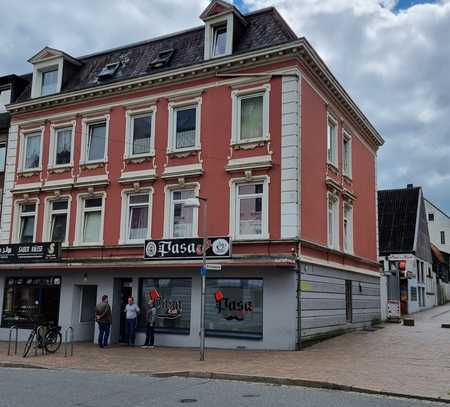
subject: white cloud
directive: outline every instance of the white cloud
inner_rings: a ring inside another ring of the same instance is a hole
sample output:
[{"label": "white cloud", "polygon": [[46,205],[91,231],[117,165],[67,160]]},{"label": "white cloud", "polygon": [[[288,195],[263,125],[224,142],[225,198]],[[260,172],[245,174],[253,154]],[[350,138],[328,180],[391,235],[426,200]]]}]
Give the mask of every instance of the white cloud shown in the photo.
[{"label": "white cloud", "polygon": [[385,138],[386,144],[380,151],[378,167],[380,188],[403,187],[408,183],[422,185],[427,196],[450,213],[450,76],[447,71],[450,64],[450,0],[434,4],[420,4],[397,13],[391,11],[395,6],[396,1],[386,0],[244,0],[250,9],[275,5],[299,36],[306,36],[354,99]]}]

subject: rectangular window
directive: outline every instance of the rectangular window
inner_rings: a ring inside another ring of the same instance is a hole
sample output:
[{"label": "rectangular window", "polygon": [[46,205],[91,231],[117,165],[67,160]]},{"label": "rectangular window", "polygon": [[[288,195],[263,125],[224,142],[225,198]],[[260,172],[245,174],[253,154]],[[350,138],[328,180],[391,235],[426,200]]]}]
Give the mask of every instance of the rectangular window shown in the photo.
[{"label": "rectangular window", "polygon": [[151,144],[152,122],[152,114],[148,114],[136,115],[131,117],[131,132],[132,136],[131,143],[132,144],[131,153],[132,156],[148,154],[151,152]]},{"label": "rectangular window", "polygon": [[36,218],[36,203],[24,203],[19,205],[19,215],[20,219],[19,240],[20,243],[30,243],[34,241],[34,237]]},{"label": "rectangular window", "polygon": [[197,110],[196,106],[190,106],[188,107],[183,107],[175,109],[175,121],[176,125],[175,138],[175,149],[178,150],[187,149],[196,146],[196,120]]},{"label": "rectangular window", "polygon": [[220,56],[225,54],[226,53],[227,45],[227,25],[219,25],[221,26],[214,27],[213,30],[213,50],[212,55],[215,56]]},{"label": "rectangular window", "polygon": [[434,214],[433,213],[429,213],[428,216],[428,220],[430,221],[434,221]]},{"label": "rectangular window", "polygon": [[58,73],[58,69],[52,69],[54,70],[43,71],[41,75],[42,75],[41,80],[41,96],[44,96],[56,93],[57,89]]},{"label": "rectangular window", "polygon": [[67,165],[71,163],[72,153],[72,127],[66,127],[64,128],[60,128],[55,130],[55,155],[54,160],[55,166],[62,166]]},{"label": "rectangular window", "polygon": [[338,166],[337,159],[337,123],[330,117],[328,117],[327,126],[327,156],[328,162],[332,164],[336,167]]},{"label": "rectangular window", "polygon": [[5,168],[6,158],[6,151],[7,147],[6,144],[2,143],[0,145],[0,172],[4,172]]},{"label": "rectangular window", "polygon": [[445,231],[440,231],[440,236],[441,244],[444,244],[442,245],[446,244]]},{"label": "rectangular window", "polygon": [[236,199],[236,230],[239,237],[244,238],[259,237],[264,234],[264,218],[266,215],[263,210],[264,192],[264,183],[256,183],[254,184],[237,184]]},{"label": "rectangular window", "polygon": [[55,242],[66,242],[67,238],[67,231],[68,209],[69,201],[66,199],[63,200],[53,201],[49,203],[50,207],[49,228],[50,226],[49,240]]},{"label": "rectangular window", "polygon": [[353,210],[352,206],[348,204],[344,204],[343,228],[344,230],[344,251],[347,253],[353,253]]},{"label": "rectangular window", "polygon": [[222,279],[208,278],[206,282],[205,322],[206,336],[231,337],[257,339],[263,339],[263,279]]},{"label": "rectangular window", "polygon": [[5,290],[3,306],[2,320],[1,327],[9,327],[15,325],[21,328],[32,328],[35,320],[42,324],[51,322],[56,325],[58,324],[60,297],[60,293],[61,277],[18,277],[14,278],[5,278]]},{"label": "rectangular window", "polygon": [[9,104],[11,101],[11,89],[10,87],[6,87],[4,88],[0,88],[0,113],[5,112],[6,112],[6,110],[5,105]]},{"label": "rectangular window", "polygon": [[144,193],[128,194],[127,227],[127,241],[142,241],[149,237],[149,225],[150,203],[150,193]]},{"label": "rectangular window", "polygon": [[346,321],[351,323],[352,321],[352,281],[350,280],[345,280],[345,291],[346,311]]},{"label": "rectangular window", "polygon": [[81,239],[82,243],[100,243],[103,235],[102,231],[103,203],[103,198],[99,197],[93,198],[87,198],[83,199],[82,218],[82,224]]},{"label": "rectangular window", "polygon": [[244,140],[260,139],[264,137],[263,124],[263,114],[264,94],[259,94],[257,95],[251,95],[241,96],[239,100],[240,102],[240,140],[246,141]]},{"label": "rectangular window", "polygon": [[190,278],[172,278],[168,279],[154,278],[146,278],[140,280],[140,294],[139,303],[141,311],[139,319],[139,329],[145,329],[149,298],[156,299],[157,316],[155,326],[155,331],[159,333],[164,333],[183,334],[188,335],[190,331],[191,301],[192,281]]},{"label": "rectangular window", "polygon": [[339,201],[337,197],[329,194],[328,201],[328,246],[333,249],[338,250],[339,248],[339,236],[338,209]]},{"label": "rectangular window", "polygon": [[89,124],[87,133],[88,135],[86,149],[86,161],[88,162],[103,161],[105,158],[106,136],[106,122],[97,123]]},{"label": "rectangular window", "polygon": [[188,189],[184,190],[175,190],[171,192],[171,236],[175,238],[191,237],[194,236],[194,211],[197,209],[193,207],[186,207],[185,204],[186,200],[195,197],[195,191],[192,189]]},{"label": "rectangular window", "polygon": [[350,178],[351,178],[352,174],[352,140],[350,136],[347,132],[344,131],[343,144],[343,169],[344,175],[345,175]]},{"label": "rectangular window", "polygon": [[26,170],[39,169],[41,161],[40,162],[41,148],[41,131],[35,132],[24,135],[24,156],[23,154],[24,160],[23,169]]}]

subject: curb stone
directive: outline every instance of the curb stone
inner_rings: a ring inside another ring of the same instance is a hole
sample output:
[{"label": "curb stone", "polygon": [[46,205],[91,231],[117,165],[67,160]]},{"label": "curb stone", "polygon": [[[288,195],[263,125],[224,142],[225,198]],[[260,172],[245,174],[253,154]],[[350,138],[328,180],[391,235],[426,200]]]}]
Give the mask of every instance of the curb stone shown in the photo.
[{"label": "curb stone", "polygon": [[450,404],[450,398],[444,398],[418,395],[394,392],[387,391],[379,389],[371,389],[354,386],[344,385],[330,382],[302,379],[262,376],[258,376],[212,372],[181,371],[175,372],[148,373],[142,372],[134,372],[137,374],[147,374],[151,376],[163,378],[168,377],[181,377],[220,380],[224,380],[237,381],[278,385],[295,386],[352,392],[375,395],[420,400]]},{"label": "curb stone", "polygon": [[1,362],[0,363],[0,368],[19,368],[38,369],[44,369],[48,370],[49,368],[42,366],[29,364],[23,363],[2,362]]}]

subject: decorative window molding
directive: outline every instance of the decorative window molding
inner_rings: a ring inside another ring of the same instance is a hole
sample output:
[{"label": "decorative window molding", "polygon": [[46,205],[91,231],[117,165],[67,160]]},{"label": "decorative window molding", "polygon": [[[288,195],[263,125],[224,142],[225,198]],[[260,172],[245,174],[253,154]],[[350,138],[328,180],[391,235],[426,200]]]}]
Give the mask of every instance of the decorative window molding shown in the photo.
[{"label": "decorative window molding", "polygon": [[343,162],[343,173],[347,178],[352,179],[352,138],[349,132],[344,129],[343,132],[343,153],[342,151],[343,158],[342,156]]},{"label": "decorative window molding", "polygon": [[[31,98],[34,98],[59,93],[61,90],[63,78],[63,74],[64,58],[59,56],[58,58],[54,58],[44,61],[33,64],[33,74],[32,85]],[[44,74],[52,71],[56,71],[56,82],[54,86],[54,90],[47,89],[49,90],[43,92],[43,86]]]},{"label": "decorative window molding", "polygon": [[326,137],[327,143],[327,163],[330,164],[336,168],[338,168],[338,122],[332,115],[328,113],[327,116],[327,133]]},{"label": "decorative window molding", "polygon": [[197,163],[193,164],[173,166],[166,167],[160,178],[173,178],[193,176],[198,176],[203,174],[203,169],[201,163]]},{"label": "decorative window molding", "polygon": [[[20,150],[18,166],[18,172],[21,173],[34,172],[38,172],[42,170],[42,158],[44,131],[44,126],[32,129],[21,130],[20,135],[19,146]],[[39,156],[36,163],[36,159],[34,159],[34,163],[30,162],[33,161],[30,155],[27,161],[27,155],[32,153],[28,150],[31,148],[36,149],[37,145],[39,146]],[[28,137],[37,137],[40,136],[40,140],[33,145],[28,141]]]},{"label": "decorative window molding", "polygon": [[[77,206],[76,227],[75,240],[74,245],[81,246],[99,246],[103,245],[104,225],[104,220],[106,197],[106,192],[101,192],[97,193],[83,193],[77,195]],[[95,212],[100,212],[100,218],[98,222],[94,219],[92,219],[93,222],[97,222],[99,227],[99,233],[98,238],[95,242],[86,236],[88,231],[86,226],[93,226],[88,224],[88,219],[86,218],[86,214]],[[101,205],[85,208],[86,201],[93,199],[91,200],[101,199]]]},{"label": "decorative window molding", "polygon": [[344,237],[343,235],[344,243],[344,252],[349,254],[353,254],[354,250],[353,227],[353,206],[348,203],[344,202],[343,205],[343,227]]},{"label": "decorative window molding", "polygon": [[[130,159],[147,157],[151,157],[155,155],[155,132],[156,112],[157,110],[156,105],[148,108],[129,110],[126,111],[126,121],[125,144],[124,160]],[[135,127],[135,120],[140,119],[144,120],[150,117],[151,122],[149,130],[150,139],[147,146],[139,146],[143,150],[147,150],[149,151],[139,152],[135,151],[134,133]]]},{"label": "decorative window molding", "polygon": [[[270,177],[266,175],[261,176],[255,176],[250,179],[244,178],[234,178],[229,181],[230,191],[230,234],[234,240],[261,240],[269,239],[269,191]],[[261,233],[256,234],[240,233],[240,201],[246,197],[247,195],[249,199],[254,198],[258,198],[261,206]],[[256,184],[262,185],[262,192],[257,192],[250,194],[239,194],[239,186],[246,186],[258,185]]]},{"label": "decorative window molding", "polygon": [[226,171],[231,172],[249,170],[271,168],[273,163],[272,162],[272,155],[264,155],[262,156],[256,156],[241,158],[233,159],[229,159],[229,160],[226,166]]},{"label": "decorative window molding", "polygon": [[[49,155],[48,168],[51,169],[64,168],[68,168],[73,167],[74,158],[74,141],[76,121],[72,119],[72,121],[63,123],[51,124],[50,133]],[[57,163],[58,143],[58,138],[62,136],[62,131],[71,129],[70,140],[70,157],[68,163]]]},{"label": "decorative window molding", "polygon": [[[169,102],[168,106],[169,110],[169,120],[168,127],[169,131],[167,153],[174,153],[192,151],[196,151],[201,149],[200,135],[201,121],[201,108],[202,100],[200,96],[199,98],[177,102]],[[183,146],[183,144],[187,144],[186,140],[183,141],[181,133],[177,131],[178,123],[178,112],[185,112],[191,109],[195,109],[195,129],[189,131],[195,132],[188,136],[192,137],[192,145],[187,146]],[[177,134],[180,139],[177,138]]]},{"label": "decorative window molding", "polygon": [[[261,86],[239,90],[234,90],[231,92],[232,102],[232,130],[231,145],[258,143],[262,141],[266,141],[270,140],[269,125],[269,116],[270,84],[265,84]],[[262,103],[260,115],[260,135],[253,137],[243,136],[242,127],[242,102],[247,100],[258,98]]]},{"label": "decorative window molding", "polygon": [[[108,162],[108,152],[109,130],[110,115],[108,113],[107,115],[85,118],[82,121],[82,139],[81,148],[80,165],[86,165],[100,163],[104,163]],[[105,124],[105,136],[104,145],[103,158],[89,159],[90,149],[90,139],[93,135],[93,130],[94,126],[104,124]]]},{"label": "decorative window molding", "polygon": [[[174,211],[173,194],[174,192],[192,190],[193,192],[193,197],[199,196],[200,185],[197,181],[193,183],[184,183],[182,186],[178,184],[166,185],[165,190],[165,199],[164,222],[164,238],[174,238]],[[198,237],[198,208],[192,208],[192,236],[185,236],[188,237]]]},{"label": "decorative window molding", "polygon": [[330,249],[339,250],[339,197],[333,193],[327,192],[327,224],[328,246]]},{"label": "decorative window molding", "polygon": [[153,181],[156,177],[156,170],[154,169],[151,169],[147,170],[143,170],[135,171],[123,172],[118,180],[119,183],[127,183],[145,181]]},{"label": "decorative window molding", "polygon": [[[54,196],[50,196],[45,198],[44,216],[44,220],[43,241],[52,241],[53,235],[52,237],[55,220],[53,216],[62,215],[66,214],[65,239],[61,242],[64,247],[68,245],[70,217],[71,205],[72,199],[71,195],[62,195],[58,196]],[[59,208],[54,208],[52,203],[59,202],[64,202],[65,200],[67,203],[67,209]]]},{"label": "decorative window molding", "polygon": [[[30,222],[26,226],[23,222],[28,222],[24,219],[34,217],[32,225],[33,229],[32,236],[32,242],[36,242],[37,222],[39,210],[39,198],[31,198],[29,199],[25,199],[15,200],[14,205],[13,231],[12,238],[12,243],[21,243],[24,228],[30,227]],[[31,210],[31,206],[35,205],[34,206],[34,210]],[[30,208],[25,207],[30,204]]]},{"label": "decorative window molding", "polygon": [[[205,24],[205,34],[204,57],[205,60],[231,55],[233,51],[234,25],[234,17],[233,13],[227,13],[229,14],[217,16],[217,17],[208,19]],[[225,39],[222,34],[225,28]]]},{"label": "decorative window molding", "polygon": [[[146,239],[150,239],[151,237],[152,214],[153,200],[153,188],[149,187],[143,188],[133,188],[123,189],[121,193],[122,204],[121,211],[121,218],[120,237],[119,244],[140,244],[144,243]],[[144,238],[134,238],[131,236],[130,229],[132,219],[131,212],[132,208],[143,208],[147,206],[147,230]],[[130,197],[134,196],[147,196],[147,202],[130,202]]]}]

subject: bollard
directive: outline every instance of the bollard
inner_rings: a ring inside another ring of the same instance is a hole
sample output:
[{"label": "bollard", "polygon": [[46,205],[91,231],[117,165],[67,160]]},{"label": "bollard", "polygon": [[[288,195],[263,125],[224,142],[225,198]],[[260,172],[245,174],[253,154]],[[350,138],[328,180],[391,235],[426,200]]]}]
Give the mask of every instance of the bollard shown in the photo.
[{"label": "bollard", "polygon": [[[64,356],[67,357],[68,355],[68,347],[70,344],[70,356],[73,356],[73,338],[74,332],[73,327],[69,326],[65,331],[64,346],[65,352]],[[70,341],[69,342],[69,338],[70,336]]]}]

